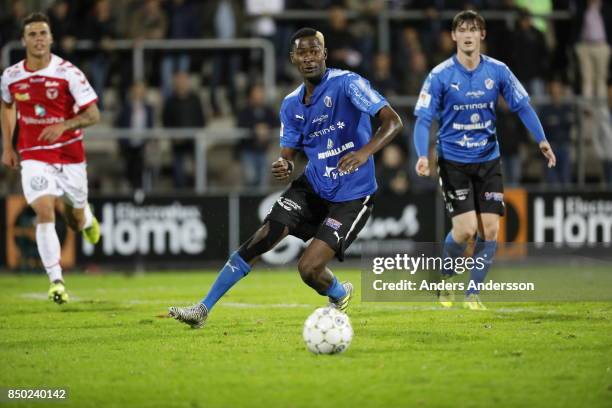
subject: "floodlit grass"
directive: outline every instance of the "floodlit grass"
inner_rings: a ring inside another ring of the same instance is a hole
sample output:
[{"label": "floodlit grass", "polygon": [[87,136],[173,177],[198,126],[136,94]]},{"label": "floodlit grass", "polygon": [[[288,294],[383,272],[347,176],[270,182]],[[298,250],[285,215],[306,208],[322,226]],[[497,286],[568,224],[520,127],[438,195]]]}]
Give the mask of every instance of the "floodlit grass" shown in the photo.
[{"label": "floodlit grass", "polygon": [[[461,309],[443,310],[433,303],[361,303],[358,295],[349,312],[356,337],[347,353],[335,356],[314,356],[306,350],[301,337],[302,323],[311,312],[326,301],[301,283],[296,271],[254,271],[217,305],[204,328],[197,331],[164,317],[168,305],[188,305],[200,299],[215,277],[213,273],[158,273],[135,277],[67,275],[67,284],[73,302],[59,307],[46,299],[46,276],[0,276],[0,388],[69,388],[69,400],[61,402],[8,403],[0,399],[0,406],[107,407],[443,407],[612,407],[612,303],[488,303],[489,311],[472,312]],[[336,271],[340,279],[350,279],[359,289],[360,279],[357,271]]]}]

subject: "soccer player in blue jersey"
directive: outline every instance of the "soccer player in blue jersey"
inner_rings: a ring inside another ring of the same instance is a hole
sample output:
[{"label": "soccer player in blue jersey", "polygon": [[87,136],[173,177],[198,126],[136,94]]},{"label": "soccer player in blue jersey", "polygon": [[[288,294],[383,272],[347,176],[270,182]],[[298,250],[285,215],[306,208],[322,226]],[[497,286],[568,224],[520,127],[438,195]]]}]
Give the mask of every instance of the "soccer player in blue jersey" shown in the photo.
[{"label": "soccer player in blue jersey", "polygon": [[[483,281],[494,258],[500,217],[504,214],[503,191],[499,145],[497,140],[495,110],[500,93],[512,111],[516,112],[539,146],[550,167],[555,166],[556,158],[544,134],[540,121],[530,104],[527,92],[505,64],[480,53],[481,42],[485,37],[485,19],[475,12],[470,10],[460,12],[453,18],[451,34],[457,45],[456,54],[433,69],[425,80],[414,112],[417,118],[414,131],[414,141],[418,157],[416,171],[419,176],[428,176],[430,172],[428,153],[429,130],[433,119],[438,120],[437,151],[440,183],[447,210],[452,220],[452,228],[446,237],[443,249],[443,256],[453,258],[462,256],[469,240],[477,235],[474,256],[485,260],[480,267],[472,268],[469,280],[475,284]],[[478,290],[468,289],[463,306],[472,309],[487,309],[478,299]],[[444,307],[452,307],[455,295],[449,291],[441,291],[438,298]],[[453,279],[454,270],[442,270],[443,278]]]},{"label": "soccer player in blue jersey", "polygon": [[[308,160],[304,173],[292,181],[273,206],[259,230],[230,256],[207,295],[200,303],[190,307],[169,307],[169,315],[195,328],[201,327],[215,304],[237,281],[248,274],[261,255],[270,250],[288,234],[310,242],[298,262],[298,269],[303,281],[321,295],[328,297],[331,305],[345,312],[353,293],[353,286],[348,282],[341,284],[326,265],[336,256],[341,261],[346,250],[365,224],[372,210],[374,195],[377,189],[374,166],[373,155],[392,140],[403,127],[400,118],[383,97],[370,86],[369,82],[355,73],[326,67],[327,52],[323,35],[312,28],[301,28],[291,38],[290,60],[303,77],[303,84],[286,96],[281,107],[280,158],[272,164],[272,173],[277,180],[288,180],[294,169],[294,158],[299,151],[304,152]],[[377,116],[381,124],[373,136],[369,116]]]}]

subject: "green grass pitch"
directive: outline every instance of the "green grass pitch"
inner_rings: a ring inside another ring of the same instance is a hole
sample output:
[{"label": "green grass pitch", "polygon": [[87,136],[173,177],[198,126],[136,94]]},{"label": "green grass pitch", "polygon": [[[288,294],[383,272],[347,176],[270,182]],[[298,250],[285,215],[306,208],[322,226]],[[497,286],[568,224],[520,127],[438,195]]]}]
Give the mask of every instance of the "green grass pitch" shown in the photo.
[{"label": "green grass pitch", "polygon": [[348,352],[335,356],[314,356],[306,350],[301,337],[302,325],[307,316],[326,301],[303,284],[296,271],[254,271],[219,302],[203,330],[193,330],[170,319],[158,317],[171,305],[192,303],[200,298],[215,278],[213,273],[153,273],[135,277],[67,275],[67,286],[74,301],[60,307],[44,299],[47,287],[46,276],[0,276],[0,388],[69,388],[69,400],[61,402],[0,402],[0,406],[61,407],[336,407],[612,407],[612,303],[489,303],[490,311],[473,312],[460,309],[443,310],[433,303],[360,303],[358,271],[337,270],[338,277],[355,282],[358,292],[350,313],[355,336]]}]

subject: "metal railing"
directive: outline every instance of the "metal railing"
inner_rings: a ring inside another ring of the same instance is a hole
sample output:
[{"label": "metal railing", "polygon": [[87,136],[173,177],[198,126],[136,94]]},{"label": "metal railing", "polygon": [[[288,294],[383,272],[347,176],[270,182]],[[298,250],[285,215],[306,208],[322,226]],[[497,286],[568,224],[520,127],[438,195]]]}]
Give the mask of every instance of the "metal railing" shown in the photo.
[{"label": "metal railing", "polygon": [[156,128],[137,130],[122,128],[103,128],[93,127],[85,130],[86,136],[86,140],[90,140],[96,142],[102,141],[107,142],[111,140],[117,141],[120,139],[170,141],[193,140],[195,144],[195,148],[193,154],[195,166],[194,172],[195,184],[195,191],[198,193],[203,193],[207,191],[208,183],[208,171],[207,154],[208,150],[212,145],[225,143],[226,144],[233,144],[248,135],[249,130],[241,128],[219,129],[187,128]]},{"label": "metal railing", "polygon": [[[240,39],[189,39],[141,40],[137,41],[126,39],[111,40],[109,44],[111,50],[132,51],[133,76],[134,82],[145,78],[145,52],[151,50],[226,50],[249,49],[261,49],[263,53],[263,84],[265,88],[266,96],[269,101],[274,101],[276,96],[276,68],[274,47],[271,41],[261,38],[244,38]],[[2,64],[5,68],[11,64],[10,56],[11,52],[22,48],[21,41],[9,41],[2,49]],[[92,50],[97,44],[90,40],[78,40],[75,45],[76,50]]]}]

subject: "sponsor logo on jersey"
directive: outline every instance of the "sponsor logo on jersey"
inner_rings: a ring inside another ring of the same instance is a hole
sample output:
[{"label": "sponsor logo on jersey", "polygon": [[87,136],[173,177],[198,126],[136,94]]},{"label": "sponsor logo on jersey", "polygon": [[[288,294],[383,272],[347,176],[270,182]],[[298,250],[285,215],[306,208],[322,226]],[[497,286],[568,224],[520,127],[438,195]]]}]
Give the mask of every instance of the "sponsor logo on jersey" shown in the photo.
[{"label": "sponsor logo on jersey", "polygon": [[[481,123],[483,122],[477,123],[468,124],[454,123],[452,124],[452,128],[455,130],[479,130],[488,128],[492,125],[492,121],[490,120],[485,121],[487,122]],[[476,147],[478,146],[474,146],[472,147]],[[466,137],[468,136],[463,136]]]},{"label": "sponsor logo on jersey", "polygon": [[494,82],[491,78],[487,78],[484,83],[486,88],[486,89],[491,90],[494,86]]},{"label": "sponsor logo on jersey", "polygon": [[38,117],[44,117],[46,114],[46,110],[43,105],[37,104],[34,107],[35,115]]},{"label": "sponsor logo on jersey", "polygon": [[450,86],[452,88],[456,90],[457,91],[461,90],[459,89],[460,83],[458,82],[455,83],[451,83]]},{"label": "sponsor logo on jersey", "polygon": [[460,189],[452,191],[452,190],[447,191],[447,196],[452,200],[462,201],[466,200],[470,192],[469,188],[465,189]]},{"label": "sponsor logo on jersey", "polygon": [[503,202],[503,193],[499,192],[485,192],[484,194],[485,200],[490,201],[494,201]]},{"label": "sponsor logo on jersey", "polygon": [[27,116],[22,116],[20,120],[24,123],[28,125],[48,125],[60,123],[64,122],[66,120],[63,118],[58,117],[40,118],[35,118]]},{"label": "sponsor logo on jersey", "polygon": [[40,83],[45,82],[45,78],[41,77],[31,77],[29,81],[32,83]]},{"label": "sponsor logo on jersey", "polygon": [[324,105],[329,108],[333,107],[332,106],[332,100],[330,96],[325,96],[324,99]]},{"label": "sponsor logo on jersey", "polygon": [[344,176],[358,171],[359,169],[360,168],[356,168],[351,171],[340,171],[335,167],[333,167],[325,166],[325,172],[323,176],[327,178],[331,178],[335,180],[339,177],[343,177]]},{"label": "sponsor logo on jersey", "polygon": [[354,142],[349,142],[345,144],[338,148],[333,149],[333,141],[331,147],[329,147],[329,141],[332,141],[329,138],[328,143],[328,150],[324,152],[319,153],[318,155],[318,159],[322,160],[331,157],[336,156],[342,153],[347,150],[355,147]]},{"label": "sponsor logo on jersey", "polygon": [[326,114],[324,114],[314,119],[313,120],[311,123],[314,124],[318,124],[323,123],[330,117]]},{"label": "sponsor logo on jersey", "polygon": [[470,149],[471,148],[477,148],[486,146],[488,142],[488,141],[487,137],[482,140],[477,142],[473,141],[474,139],[475,138],[471,138],[466,135],[465,134],[461,140],[454,141],[456,143],[462,147]]},{"label": "sponsor logo on jersey", "polygon": [[295,117],[296,119],[304,121],[305,120],[303,115],[301,115],[295,114]]},{"label": "sponsor logo on jersey", "polygon": [[473,123],[478,123],[480,120],[480,115],[477,113],[475,113],[470,116],[470,121]]},{"label": "sponsor logo on jersey", "polygon": [[26,101],[30,100],[30,94],[28,93],[16,93],[15,95],[15,99],[18,101]]},{"label": "sponsor logo on jersey", "polygon": [[429,108],[431,101],[432,95],[426,92],[427,91],[422,91],[419,96],[416,106],[416,109],[422,108],[426,109]]},{"label": "sponsor logo on jersey", "polygon": [[457,105],[453,105],[453,110],[458,111],[470,110],[475,109],[487,109],[489,106],[492,110],[494,106],[494,102],[486,103],[482,102],[484,103],[465,104]]},{"label": "sponsor logo on jersey", "polygon": [[48,180],[43,176],[36,176],[31,179],[30,184],[31,188],[35,191],[40,191],[45,190],[48,186]]},{"label": "sponsor logo on jersey", "polygon": [[332,139],[330,139],[332,138],[328,139],[327,144],[327,148],[328,150],[333,148],[334,144]]},{"label": "sponsor logo on jersey", "polygon": [[281,196],[276,202],[278,205],[287,211],[297,210],[301,210],[301,206],[294,201],[285,197]]},{"label": "sponsor logo on jersey", "polygon": [[465,94],[466,96],[467,97],[478,98],[486,94],[484,93],[486,92],[479,90],[477,91],[469,91]]},{"label": "sponsor logo on jersey", "polygon": [[58,87],[60,86],[59,82],[55,81],[46,81],[45,83],[45,87]]},{"label": "sponsor logo on jersey", "polygon": [[327,135],[338,130],[342,130],[346,126],[345,122],[339,120],[336,124],[332,124],[329,126],[320,130],[313,132],[308,135],[309,138],[313,138],[322,136]]},{"label": "sponsor logo on jersey", "polygon": [[324,224],[328,226],[336,231],[337,231],[341,228],[342,224],[342,223],[335,219],[329,217],[325,220]]},{"label": "sponsor logo on jersey", "polygon": [[21,84],[17,84],[16,87],[18,90],[23,91],[30,88],[30,85],[27,83],[19,83]]}]

